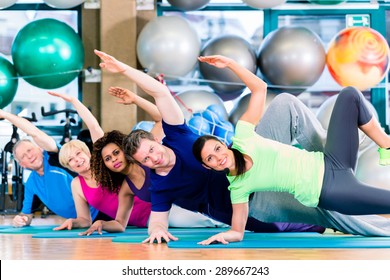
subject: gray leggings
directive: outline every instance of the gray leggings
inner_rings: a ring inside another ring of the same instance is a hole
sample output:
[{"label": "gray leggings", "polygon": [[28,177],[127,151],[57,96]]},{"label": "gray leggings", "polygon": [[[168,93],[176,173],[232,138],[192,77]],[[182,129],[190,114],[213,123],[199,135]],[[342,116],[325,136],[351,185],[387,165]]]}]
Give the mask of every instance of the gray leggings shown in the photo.
[{"label": "gray leggings", "polygon": [[[249,216],[264,222],[289,222],[315,224],[330,228],[334,228],[342,232],[347,233],[368,236],[390,236],[390,220],[380,216],[374,215],[361,215],[355,216],[342,214],[334,211],[327,210],[317,207],[307,207],[298,202],[291,194],[278,192],[256,192],[249,203]],[[283,93],[276,96],[271,103],[263,116],[261,121],[256,128],[256,132],[264,137],[278,141],[287,144],[291,144],[293,140],[298,142],[302,148],[311,151],[323,151],[326,140],[326,131],[311,110],[307,107],[297,98],[290,94]]]},{"label": "gray leggings", "polygon": [[325,171],[322,189],[318,206],[325,209],[338,211],[339,213],[358,215],[371,214],[390,214],[390,191],[367,185],[360,182],[355,178],[354,171],[356,164],[359,144],[358,127],[367,123],[372,119],[372,114],[366,104],[364,97],[361,92],[352,87],[347,87],[340,92],[333,109],[329,125],[326,144],[324,149],[325,163]]}]

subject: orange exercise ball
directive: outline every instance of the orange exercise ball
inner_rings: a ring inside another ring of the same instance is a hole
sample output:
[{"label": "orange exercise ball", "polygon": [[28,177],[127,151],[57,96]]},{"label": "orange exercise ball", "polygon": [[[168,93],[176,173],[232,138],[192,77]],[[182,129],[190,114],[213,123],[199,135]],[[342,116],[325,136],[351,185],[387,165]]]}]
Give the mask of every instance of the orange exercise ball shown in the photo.
[{"label": "orange exercise ball", "polygon": [[330,73],[337,83],[343,86],[353,86],[363,91],[375,86],[384,78],[387,73],[389,65],[389,47],[387,41],[380,33],[373,29],[366,27],[351,27],[341,31],[334,37],[330,43],[327,53],[326,63]]}]

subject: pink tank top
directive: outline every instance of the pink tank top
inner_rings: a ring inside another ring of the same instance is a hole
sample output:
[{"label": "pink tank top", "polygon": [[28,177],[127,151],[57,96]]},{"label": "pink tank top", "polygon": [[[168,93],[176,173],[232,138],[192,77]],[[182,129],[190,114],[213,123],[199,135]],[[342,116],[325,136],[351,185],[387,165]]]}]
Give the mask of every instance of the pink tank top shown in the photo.
[{"label": "pink tank top", "polygon": [[[113,219],[115,219],[118,206],[118,195],[110,192],[100,187],[96,188],[92,188],[88,186],[85,180],[82,176],[78,176],[81,184],[81,187],[87,202],[90,205],[96,209],[104,213]],[[151,209],[151,203],[141,200],[135,196],[134,201],[133,208],[127,225],[133,225],[139,227],[147,227],[147,223],[150,215]]]}]

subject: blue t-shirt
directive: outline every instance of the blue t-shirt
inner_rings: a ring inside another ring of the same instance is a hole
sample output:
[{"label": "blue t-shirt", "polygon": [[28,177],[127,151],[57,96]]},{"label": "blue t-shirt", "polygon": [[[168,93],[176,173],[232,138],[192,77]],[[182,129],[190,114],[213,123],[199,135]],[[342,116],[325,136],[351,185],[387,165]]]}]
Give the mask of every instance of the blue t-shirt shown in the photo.
[{"label": "blue t-shirt", "polygon": [[[57,215],[66,218],[76,218],[77,216],[71,190],[71,182],[73,178],[71,174],[59,164],[58,157],[58,153],[49,153],[45,151],[43,152],[44,170],[44,175],[40,176],[35,170],[31,172],[25,184],[24,193],[23,207],[21,212],[25,214],[31,214],[33,199],[34,195],[37,195],[42,202],[52,211]],[[93,220],[99,212],[95,209],[91,208],[91,214]]]},{"label": "blue t-shirt", "polygon": [[151,173],[151,187],[152,211],[161,212],[168,211],[173,203],[189,210],[202,212],[220,220],[215,212],[218,208],[228,220],[230,222],[232,210],[230,200],[228,188],[229,183],[224,173],[217,173],[203,167],[195,158],[192,153],[192,145],[199,136],[193,133],[185,123],[181,125],[170,125],[164,122],[163,125],[165,136],[162,143],[173,150],[176,156],[176,161],[174,166],[167,176],[163,176],[157,175],[153,169]]}]

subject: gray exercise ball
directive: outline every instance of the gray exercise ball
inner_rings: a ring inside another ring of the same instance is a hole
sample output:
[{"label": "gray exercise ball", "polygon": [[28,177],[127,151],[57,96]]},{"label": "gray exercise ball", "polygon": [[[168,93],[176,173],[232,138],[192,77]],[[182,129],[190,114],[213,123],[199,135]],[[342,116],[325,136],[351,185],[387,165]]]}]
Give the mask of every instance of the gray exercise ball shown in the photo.
[{"label": "gray exercise ball", "polygon": [[285,0],[242,0],[242,2],[251,7],[261,9],[271,8],[276,6],[284,4],[287,1]]},{"label": "gray exercise ball", "polygon": [[390,190],[390,166],[383,166],[379,165],[379,156],[378,147],[376,144],[372,144],[367,150],[362,153],[358,159],[358,161],[355,174],[357,179],[365,183],[376,187]]},{"label": "gray exercise ball", "polygon": [[[239,99],[235,104],[229,115],[229,121],[235,126],[240,118],[246,110],[247,110],[251,94],[250,92]],[[266,102],[264,112],[268,107],[268,106],[272,101],[273,99],[277,94],[270,91],[267,91]]]},{"label": "gray exercise ball", "polygon": [[[205,45],[201,53],[202,56],[217,55],[222,55],[234,59],[240,64],[248,69],[252,72],[255,73],[257,69],[256,54],[249,42],[239,36],[233,35],[224,35],[210,40]],[[199,70],[205,80],[210,80],[209,85],[218,95],[222,95],[224,100],[232,100],[242,93],[246,87],[238,77],[229,69],[225,69],[217,68],[206,63],[199,63]]]},{"label": "gray exercise ball", "polygon": [[175,99],[179,106],[183,112],[186,120],[190,119],[193,113],[196,113],[205,110],[209,105],[216,104],[220,106],[222,111],[223,119],[226,120],[228,119],[228,115],[226,110],[222,99],[215,93],[204,90],[189,90],[178,93]]},{"label": "gray exercise ball", "polygon": [[318,35],[307,28],[298,26],[286,26],[273,31],[267,35],[260,46],[258,54],[258,64],[262,77],[269,83],[269,87],[280,92],[288,92],[296,95],[302,92],[308,87],[313,85],[319,78],[323,72],[326,64],[326,53],[322,42]]},{"label": "gray exercise ball", "polygon": [[162,73],[166,75],[166,78],[171,78],[168,76],[184,76],[190,72],[198,62],[197,58],[200,52],[200,39],[196,31],[185,18],[177,16],[160,16],[147,23],[141,31],[138,37],[137,44],[137,54],[140,64],[150,72],[155,73]]},{"label": "gray exercise ball", "polygon": [[[334,105],[338,96],[338,94],[337,94],[330,97],[326,100],[323,103],[318,109],[316,115],[318,119],[322,125],[325,129],[328,129],[329,124]],[[368,136],[361,131],[359,129],[359,154],[363,153],[373,142]],[[366,100],[367,105],[370,109],[376,119],[378,119],[378,114],[375,108],[370,102]]]},{"label": "gray exercise ball", "polygon": [[183,11],[192,11],[200,9],[206,6],[210,1],[211,0],[167,0],[172,6]]}]

